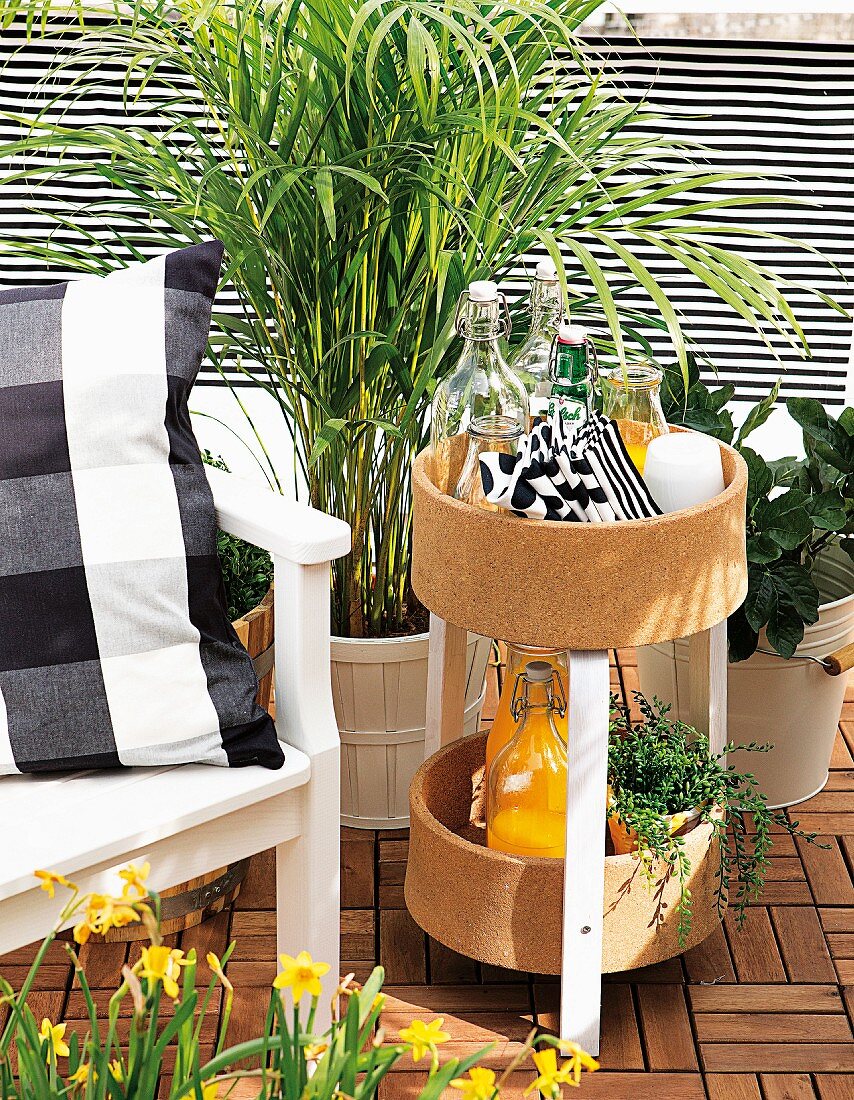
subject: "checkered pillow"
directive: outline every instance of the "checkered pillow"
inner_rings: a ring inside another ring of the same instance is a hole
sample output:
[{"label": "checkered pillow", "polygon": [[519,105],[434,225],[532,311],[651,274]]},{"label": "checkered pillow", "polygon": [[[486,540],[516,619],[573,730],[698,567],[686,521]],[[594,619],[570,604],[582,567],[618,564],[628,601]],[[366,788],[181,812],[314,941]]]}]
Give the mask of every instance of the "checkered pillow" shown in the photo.
[{"label": "checkered pillow", "polygon": [[188,412],[188,397],[204,352],[223,249],[213,241],[120,270],[103,279],[88,277],[61,286],[0,291],[0,772],[199,762],[229,766],[252,764],[280,767],[284,758],[270,717],[255,704],[257,682],[250,660],[229,623],[216,547],[215,512]]}]

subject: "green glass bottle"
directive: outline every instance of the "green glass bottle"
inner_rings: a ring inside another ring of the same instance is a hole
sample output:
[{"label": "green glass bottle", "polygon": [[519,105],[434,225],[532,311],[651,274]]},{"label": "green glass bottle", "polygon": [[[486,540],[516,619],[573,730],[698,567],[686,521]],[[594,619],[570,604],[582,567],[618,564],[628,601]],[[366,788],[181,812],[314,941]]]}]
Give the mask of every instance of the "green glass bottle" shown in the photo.
[{"label": "green glass bottle", "polygon": [[590,412],[593,380],[591,365],[591,347],[584,328],[565,321],[560,324],[553,346],[551,365],[551,391],[548,408],[549,417],[559,414],[566,427],[573,431],[587,421]]}]

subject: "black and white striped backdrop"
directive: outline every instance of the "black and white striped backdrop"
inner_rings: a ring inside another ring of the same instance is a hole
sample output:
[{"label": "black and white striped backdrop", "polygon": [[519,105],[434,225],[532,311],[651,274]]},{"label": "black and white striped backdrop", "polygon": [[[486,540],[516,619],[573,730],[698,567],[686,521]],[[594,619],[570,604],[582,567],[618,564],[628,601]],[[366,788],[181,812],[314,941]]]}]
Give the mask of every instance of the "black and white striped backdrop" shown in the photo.
[{"label": "black and white striped backdrop", "polygon": [[[737,208],[717,216],[788,235],[820,251],[830,264],[810,252],[750,237],[728,239],[728,244],[786,276],[832,296],[850,310],[854,304],[854,44],[711,41],[598,37],[589,40],[630,100],[647,96],[649,105],[677,112],[658,131],[682,135],[707,146],[702,157],[713,169],[745,171],[777,176],[771,184],[733,184],[715,193],[779,193],[815,205],[770,204],[760,208]],[[781,364],[729,309],[668,259],[651,253],[643,257],[681,309],[692,337],[716,365],[719,380],[735,382],[740,399],[756,399],[781,372]],[[807,393],[834,407],[852,399],[852,324],[805,291],[794,291],[790,300],[810,340],[814,358],[805,362],[781,343],[776,345],[785,369],[782,396]],[[0,234],[31,234],[46,231],[48,204],[73,202],[94,239],[107,240],[112,236],[95,218],[86,219],[85,205],[106,192],[103,179],[93,176],[34,195],[14,186],[0,188]],[[50,58],[46,45],[26,45],[20,28],[0,32],[0,102],[4,111],[29,115],[43,99],[32,88]],[[75,122],[121,117],[119,80],[73,108]],[[0,287],[58,280],[30,260],[2,260]],[[0,142],[16,137],[16,127],[0,119]],[[199,378],[203,385],[223,384],[212,367]],[[630,304],[645,310],[650,304],[639,293]],[[661,342],[656,349],[671,358]],[[11,167],[0,163],[0,174]]]}]

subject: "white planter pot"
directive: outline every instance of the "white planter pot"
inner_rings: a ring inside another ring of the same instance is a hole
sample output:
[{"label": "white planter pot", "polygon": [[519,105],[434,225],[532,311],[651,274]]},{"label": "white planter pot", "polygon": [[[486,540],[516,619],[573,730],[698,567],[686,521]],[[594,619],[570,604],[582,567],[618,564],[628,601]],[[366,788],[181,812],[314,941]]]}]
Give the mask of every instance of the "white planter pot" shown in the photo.
[{"label": "white planter pot", "polygon": [[[425,633],[407,638],[373,639],[332,638],[332,685],[334,706],[341,740],[341,791],[342,825],[370,829],[404,828],[409,825],[408,785],[424,759],[429,634]],[[464,734],[477,732],[485,694],[485,677],[492,641],[470,633],[468,639]]]},{"label": "white planter pot", "polygon": [[[733,753],[729,760],[738,770],[754,774],[771,807],[782,807],[806,800],[824,787],[845,693],[847,674],[829,677],[818,664],[804,658],[821,658],[854,640],[854,562],[836,547],[815,564],[814,578],[823,598],[818,622],[806,628],[804,638],[792,660],[756,653],[746,661],[728,665],[728,739],[738,744],[771,742],[775,747],[768,753]],[[688,722],[688,644],[686,639],[638,648],[638,667],[641,692],[649,699],[654,695],[673,704],[673,714]],[[764,636],[759,646],[768,647]]]}]

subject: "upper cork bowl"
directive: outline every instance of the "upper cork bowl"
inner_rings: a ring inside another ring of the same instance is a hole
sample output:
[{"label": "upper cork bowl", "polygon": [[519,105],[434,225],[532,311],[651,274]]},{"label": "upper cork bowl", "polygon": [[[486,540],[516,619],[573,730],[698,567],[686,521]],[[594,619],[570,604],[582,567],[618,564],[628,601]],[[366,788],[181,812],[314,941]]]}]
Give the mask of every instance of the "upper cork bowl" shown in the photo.
[{"label": "upper cork bowl", "polygon": [[440,477],[433,454],[425,450],[416,458],[412,476],[414,507],[413,552],[413,588],[425,607],[450,623],[487,636],[518,643],[559,649],[594,650],[642,645],[693,635],[724,620],[743,603],[747,588],[745,517],[748,470],[740,454],[720,443],[725,486],[723,493],[700,505],[649,519],[606,523],[576,523],[521,519],[508,512],[492,512],[457,501],[443,490],[456,482],[465,452],[465,436],[452,439],[449,467]]},{"label": "upper cork bowl", "polygon": [[[542,974],[560,974],[561,956],[564,860],[510,855],[483,846],[483,830],[471,824],[473,787],[483,770],[486,736],[485,732],[457,740],[430,757],[417,772],[410,787],[410,838],[405,890],[406,907],[420,927],[445,946],[483,963]],[[685,851],[692,865],[688,883],[691,892],[693,920],[685,943],[679,943],[677,908],[680,888],[675,875],[663,882],[657,873],[651,889],[644,882],[639,862],[633,855],[606,856],[604,871],[602,972],[618,972],[658,963],[698,944],[716,929],[720,920],[717,896],[720,849],[710,824],[702,824],[684,835]],[[571,861],[567,871],[571,881],[573,871]]]}]

